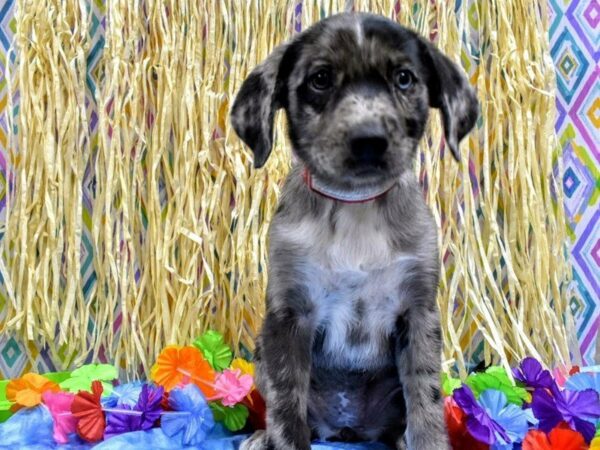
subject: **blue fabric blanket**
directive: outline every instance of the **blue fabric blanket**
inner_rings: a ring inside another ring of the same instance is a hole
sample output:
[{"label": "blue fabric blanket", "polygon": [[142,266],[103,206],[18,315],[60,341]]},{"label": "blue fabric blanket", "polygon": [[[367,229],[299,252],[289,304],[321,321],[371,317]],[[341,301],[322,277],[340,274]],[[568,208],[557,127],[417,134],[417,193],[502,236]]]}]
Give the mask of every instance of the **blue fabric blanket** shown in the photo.
[{"label": "blue fabric blanket", "polygon": [[[84,442],[74,435],[69,443],[64,445],[57,445],[52,437],[53,431],[53,423],[51,415],[43,405],[33,408],[20,410],[7,421],[0,424],[0,450],[82,450],[86,449],[103,450],[126,450],[130,449],[141,450],[238,450],[240,443],[249,435],[239,434],[231,434],[218,425],[212,431],[205,442],[198,446],[185,446],[177,439],[166,436],[159,427],[146,431],[139,431],[122,434],[93,445]],[[314,442],[311,448],[317,450],[388,450],[387,446],[375,443],[349,444],[326,442]]]}]

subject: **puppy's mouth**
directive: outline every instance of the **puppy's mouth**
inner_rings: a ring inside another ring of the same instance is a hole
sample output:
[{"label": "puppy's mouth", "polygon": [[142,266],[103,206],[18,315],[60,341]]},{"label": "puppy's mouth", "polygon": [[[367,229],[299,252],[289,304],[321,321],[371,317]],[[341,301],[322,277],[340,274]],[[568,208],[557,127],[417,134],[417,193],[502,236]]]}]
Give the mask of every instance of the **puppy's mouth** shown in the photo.
[{"label": "puppy's mouth", "polygon": [[363,162],[359,162],[349,159],[345,163],[345,167],[347,168],[346,177],[348,181],[361,182],[367,182],[372,183],[389,178],[388,164],[382,160],[378,160],[367,163]]},{"label": "puppy's mouth", "polygon": [[374,162],[370,164],[358,163],[350,161],[346,164],[349,169],[350,173],[354,176],[360,178],[375,177],[380,176],[386,174],[387,170],[387,164],[383,161]]}]

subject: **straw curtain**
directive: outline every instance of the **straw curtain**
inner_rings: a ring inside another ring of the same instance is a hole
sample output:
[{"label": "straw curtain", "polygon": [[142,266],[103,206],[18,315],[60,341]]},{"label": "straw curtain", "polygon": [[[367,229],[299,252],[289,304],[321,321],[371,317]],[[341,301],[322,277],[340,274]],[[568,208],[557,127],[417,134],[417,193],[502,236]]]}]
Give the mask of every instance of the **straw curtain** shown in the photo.
[{"label": "straw curtain", "polygon": [[[461,145],[462,163],[440,153],[443,139],[439,116],[433,111],[416,169],[438,224],[443,267],[439,298],[444,336],[444,367],[464,372],[472,360],[506,364],[531,353],[549,364],[568,360],[572,327],[564,291],[569,279],[558,148],[554,132],[554,74],[548,47],[546,2],[522,0],[456,1],[408,0],[305,1],[261,0],[110,0],[100,6],[104,19],[102,57],[92,71],[88,64],[92,23],[89,4],[82,0],[17,1],[14,61],[7,76],[10,90],[10,183],[0,268],[8,308],[0,323],[2,330],[47,347],[59,366],[70,366],[88,359],[113,361],[134,377],[147,370],[163,345],[186,342],[209,327],[224,332],[229,343],[250,349],[262,319],[266,280],[266,233],[290,159],[283,118],[278,116],[273,156],[263,170],[251,169],[251,157],[231,128],[226,114],[246,74],[278,44],[328,14],[348,10],[380,13],[425,34],[464,68],[478,92],[482,113],[476,129]],[[86,276],[81,268],[82,250],[88,240],[93,276]]]}]

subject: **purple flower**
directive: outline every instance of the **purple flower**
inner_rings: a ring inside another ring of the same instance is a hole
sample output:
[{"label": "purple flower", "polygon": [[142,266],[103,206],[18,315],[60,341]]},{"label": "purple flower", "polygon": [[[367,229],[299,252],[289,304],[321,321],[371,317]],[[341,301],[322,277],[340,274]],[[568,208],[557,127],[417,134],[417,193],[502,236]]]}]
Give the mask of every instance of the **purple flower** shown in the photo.
[{"label": "purple flower", "polygon": [[526,357],[517,368],[514,368],[512,372],[515,379],[519,380],[527,386],[533,388],[550,388],[553,383],[553,379],[549,371],[542,368],[541,364],[535,359],[531,357]]},{"label": "purple flower", "polygon": [[115,435],[133,431],[137,431],[141,429],[141,412],[135,410],[129,405],[124,404],[117,409],[104,409],[107,411],[106,428],[104,434],[105,439],[109,438]]},{"label": "purple flower", "polygon": [[487,444],[494,444],[499,438],[504,442],[511,442],[510,438],[503,427],[490,417],[488,413],[483,407],[479,405],[472,392],[468,386],[464,386],[454,391],[453,396],[455,401],[463,410],[467,416],[467,428],[471,435],[476,439]]},{"label": "purple flower", "polygon": [[535,417],[539,419],[539,428],[544,431],[548,432],[561,422],[564,421],[573,429],[578,431],[583,435],[587,442],[590,442],[595,433],[595,425],[588,420],[594,420],[600,417],[600,401],[598,393],[591,389],[575,392],[567,390],[561,391],[554,383],[550,390],[540,389],[536,389],[533,394],[532,407]]},{"label": "purple flower", "polygon": [[126,404],[121,405],[117,408],[103,408],[107,415],[107,424],[104,436],[108,438],[114,435],[133,431],[146,430],[151,428],[159,417],[162,411],[161,403],[163,392],[163,388],[144,384],[137,402],[133,407]]},{"label": "purple flower", "polygon": [[153,386],[146,383],[142,388],[139,399],[134,409],[142,412],[141,427],[142,430],[150,429],[158,419],[162,411],[162,408],[160,404],[163,396],[164,390],[163,386]]}]

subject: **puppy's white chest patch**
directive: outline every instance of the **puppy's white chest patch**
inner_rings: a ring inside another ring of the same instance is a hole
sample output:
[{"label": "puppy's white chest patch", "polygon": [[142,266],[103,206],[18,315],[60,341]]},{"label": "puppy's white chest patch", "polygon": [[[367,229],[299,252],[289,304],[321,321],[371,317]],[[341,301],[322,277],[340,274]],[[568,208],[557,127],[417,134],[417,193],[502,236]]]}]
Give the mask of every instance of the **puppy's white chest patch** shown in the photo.
[{"label": "puppy's white chest patch", "polygon": [[394,331],[398,316],[406,309],[409,299],[400,287],[402,283],[402,276],[410,276],[411,261],[409,257],[404,261],[398,261],[387,267],[366,271],[344,270],[332,270],[317,266],[311,269],[315,283],[310,285],[310,291],[315,313],[317,328],[314,350],[329,362],[337,366],[358,369],[375,369],[388,361],[390,346],[390,337]]},{"label": "puppy's white chest patch", "polygon": [[329,226],[307,220],[298,226],[293,234],[295,240],[308,250],[302,269],[310,292],[317,329],[314,348],[314,356],[340,367],[359,369],[370,369],[379,367],[388,361],[389,341],[399,315],[403,313],[409,300],[401,288],[403,277],[413,276],[416,258],[393,250],[385,225],[369,208],[362,205],[350,205],[337,211]]}]

